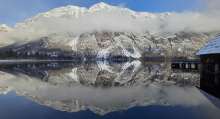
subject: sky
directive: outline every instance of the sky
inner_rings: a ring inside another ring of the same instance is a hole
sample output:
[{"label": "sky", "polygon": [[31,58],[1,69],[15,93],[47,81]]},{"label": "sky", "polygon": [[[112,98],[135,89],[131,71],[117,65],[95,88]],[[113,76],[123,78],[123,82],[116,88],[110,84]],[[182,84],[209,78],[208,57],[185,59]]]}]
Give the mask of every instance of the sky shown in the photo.
[{"label": "sky", "polygon": [[199,10],[203,5],[201,1],[203,0],[0,0],[0,24],[6,24],[10,26],[14,25],[18,22],[20,22],[39,13],[48,11],[49,10],[58,7],[69,5],[75,5],[85,7],[89,7],[95,4],[100,2],[104,2],[112,5],[116,5],[126,7],[133,10],[138,11],[157,12],[155,13],[162,12],[178,12]]}]

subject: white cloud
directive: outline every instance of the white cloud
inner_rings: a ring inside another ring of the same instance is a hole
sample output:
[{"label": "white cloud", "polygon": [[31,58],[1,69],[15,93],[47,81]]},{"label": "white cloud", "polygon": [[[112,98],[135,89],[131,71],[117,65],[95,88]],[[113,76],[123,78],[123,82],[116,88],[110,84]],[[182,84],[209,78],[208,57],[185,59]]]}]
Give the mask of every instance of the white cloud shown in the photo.
[{"label": "white cloud", "polygon": [[0,35],[3,43],[9,42],[13,42],[21,40],[30,39],[30,40],[39,38],[40,37],[55,33],[61,33],[70,32],[76,35],[87,32],[102,31],[127,32],[135,32],[142,33],[147,31],[152,32],[169,32],[174,33],[183,31],[188,32],[209,32],[220,31],[220,26],[218,25],[220,20],[220,14],[215,14],[217,13],[210,9],[215,9],[217,8],[211,4],[220,4],[216,0],[212,0],[208,5],[209,9],[205,11],[195,12],[189,11],[178,13],[171,13],[167,15],[167,13],[156,14],[150,13],[140,13],[131,11],[127,12],[125,8],[121,8],[115,9],[115,8],[111,11],[107,10],[103,10],[85,14],[78,18],[65,18],[63,17],[41,18],[31,23],[25,28],[16,28],[13,32],[7,33],[4,35]]},{"label": "white cloud", "polygon": [[206,6],[206,10],[211,11],[215,10],[219,10],[220,8],[220,1],[218,0],[202,0],[200,1],[204,2],[205,6]]},{"label": "white cloud", "polygon": [[82,17],[76,19],[56,18],[46,18],[41,20],[34,23],[28,28],[28,32],[31,29],[38,33],[55,33],[68,32],[72,32],[76,34],[79,34],[87,32],[99,31],[103,31],[128,32],[135,32],[142,33],[147,31],[154,32],[178,32],[182,31],[191,32],[207,32],[220,31],[220,26],[218,25],[220,18],[220,16],[214,16],[213,14],[209,14],[196,12],[194,12],[172,13],[161,20],[160,16],[158,17],[146,19],[142,17],[141,18],[137,17],[135,19],[128,14],[124,14],[113,12],[105,12],[101,13],[95,13],[86,15]]},{"label": "white cloud", "polygon": [[196,12],[185,12],[181,13],[175,13],[171,16],[166,19],[166,21],[165,21],[167,26],[165,26],[164,31],[177,32],[183,31],[190,32],[207,32],[220,31],[220,26],[217,24],[219,24],[220,16],[214,16],[213,14],[209,14]]}]

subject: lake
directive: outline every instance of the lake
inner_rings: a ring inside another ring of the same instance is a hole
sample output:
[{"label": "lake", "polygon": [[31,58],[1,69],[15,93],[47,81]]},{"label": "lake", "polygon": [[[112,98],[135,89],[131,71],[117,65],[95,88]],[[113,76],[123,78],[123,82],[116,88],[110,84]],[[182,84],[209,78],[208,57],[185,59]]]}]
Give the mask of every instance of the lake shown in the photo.
[{"label": "lake", "polygon": [[62,119],[132,119],[137,118],[144,119],[149,118],[158,119],[162,118],[195,119],[219,119],[220,115],[220,100],[199,89],[200,83],[200,76],[199,72],[195,72],[175,70],[171,69],[171,63],[167,62],[142,62],[138,60],[135,60],[123,62],[111,62],[100,60],[95,62],[83,62],[83,63],[67,61],[59,61],[23,62],[4,62],[0,64],[0,119]]}]

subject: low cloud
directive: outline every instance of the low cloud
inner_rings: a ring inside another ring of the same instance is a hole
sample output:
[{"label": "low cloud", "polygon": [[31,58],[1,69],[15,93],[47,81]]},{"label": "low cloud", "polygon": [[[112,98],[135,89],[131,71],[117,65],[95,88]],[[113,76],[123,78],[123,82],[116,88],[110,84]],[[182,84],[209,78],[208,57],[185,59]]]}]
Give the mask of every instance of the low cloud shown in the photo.
[{"label": "low cloud", "polygon": [[209,11],[213,11],[220,10],[220,1],[218,0],[202,0],[203,4],[204,2],[205,9]]},{"label": "low cloud", "polygon": [[[204,0],[204,3],[208,3],[205,11],[187,11],[179,13],[178,12],[166,13],[149,13],[137,12],[131,11],[127,12],[128,10],[124,8],[118,8],[111,11],[106,10],[102,10],[95,12],[89,12],[77,18],[71,17],[73,18],[57,17],[42,17],[39,19],[29,23],[23,28],[18,27],[14,29],[14,31],[5,34],[0,36],[1,39],[3,39],[2,42],[16,42],[20,40],[30,40],[56,33],[71,33],[75,35],[79,35],[79,34],[92,32],[99,31],[126,32],[131,32],[142,33],[146,32],[157,33],[166,32],[175,33],[184,31],[185,32],[203,32],[207,33],[212,32],[220,32],[220,26],[218,25],[220,20],[220,15],[215,10],[219,8],[218,6],[220,2],[216,0],[209,0],[212,2],[208,2],[208,0]],[[89,11],[89,9],[86,10]]]},{"label": "low cloud", "polygon": [[220,16],[214,16],[214,14],[210,14],[197,12],[184,12],[182,13],[175,13],[169,17],[165,20],[165,25],[166,25],[163,30],[169,32],[178,32],[182,31],[189,32],[216,32],[220,31],[220,26],[217,24],[219,24]]}]

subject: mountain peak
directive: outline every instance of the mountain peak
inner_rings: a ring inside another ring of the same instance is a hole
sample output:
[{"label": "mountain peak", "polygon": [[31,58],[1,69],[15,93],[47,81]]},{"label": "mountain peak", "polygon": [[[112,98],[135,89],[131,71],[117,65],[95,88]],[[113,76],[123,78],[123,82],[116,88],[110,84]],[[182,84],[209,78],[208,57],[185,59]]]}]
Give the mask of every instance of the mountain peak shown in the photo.
[{"label": "mountain peak", "polygon": [[69,5],[61,7],[56,8],[49,11],[47,12],[53,12],[64,11],[66,12],[73,11],[71,12],[75,11],[73,12],[82,11],[91,11],[89,12],[96,11],[106,9],[112,9],[117,7],[115,6],[113,6],[103,2],[101,2],[96,4],[95,4],[88,8],[77,6],[73,5]]},{"label": "mountain peak", "polygon": [[92,7],[113,7],[113,6],[103,2],[99,2],[99,3],[93,5]]},{"label": "mountain peak", "polygon": [[96,11],[107,9],[111,9],[118,8],[116,6],[110,5],[106,3],[102,2],[95,4],[89,8],[89,11],[93,12]]},{"label": "mountain peak", "polygon": [[[116,12],[119,11],[127,11],[131,12],[128,10],[126,10],[117,6],[110,5],[106,3],[102,2],[95,4],[88,8],[84,7],[77,6],[73,5],[69,5],[56,8],[55,8],[43,13],[41,13],[33,17],[26,20],[24,21],[27,22],[34,21],[42,18],[43,16],[43,18],[47,17],[45,18],[53,17],[57,18],[58,17],[75,18],[73,17],[77,18],[84,15],[88,13],[93,13],[101,11],[112,11],[112,10]],[[20,24],[15,25],[18,26],[22,24]]]}]

